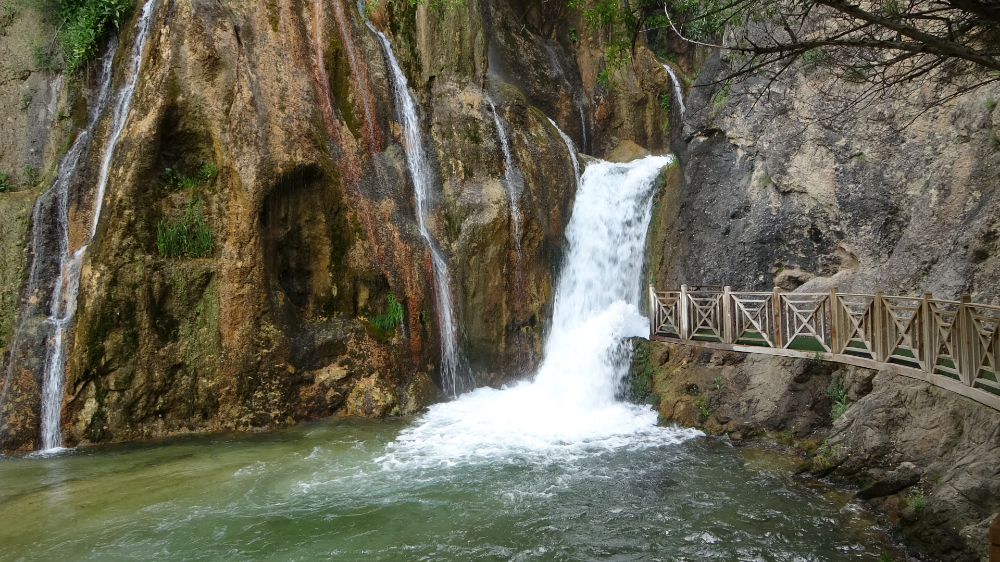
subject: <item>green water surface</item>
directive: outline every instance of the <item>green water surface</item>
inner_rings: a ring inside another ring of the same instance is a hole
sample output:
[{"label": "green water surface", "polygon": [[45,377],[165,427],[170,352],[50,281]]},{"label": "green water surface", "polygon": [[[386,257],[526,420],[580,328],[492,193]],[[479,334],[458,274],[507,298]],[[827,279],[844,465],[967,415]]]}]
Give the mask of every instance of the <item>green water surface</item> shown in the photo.
[{"label": "green water surface", "polygon": [[793,478],[791,465],[770,453],[733,447],[718,438],[696,438],[677,445],[596,453],[578,458],[527,461],[515,459],[449,467],[385,469],[378,461],[388,444],[409,422],[325,421],[265,434],[193,436],[145,444],[79,449],[48,457],[0,457],[0,561],[142,560],[158,561],[481,560],[659,560],[792,561],[875,560],[888,548],[885,536],[847,495]]}]

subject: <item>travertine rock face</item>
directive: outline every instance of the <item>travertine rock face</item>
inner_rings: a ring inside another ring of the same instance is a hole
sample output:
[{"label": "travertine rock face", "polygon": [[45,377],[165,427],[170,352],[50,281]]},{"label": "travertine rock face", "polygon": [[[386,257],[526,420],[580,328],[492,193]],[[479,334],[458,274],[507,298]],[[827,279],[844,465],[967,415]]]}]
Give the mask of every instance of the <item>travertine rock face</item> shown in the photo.
[{"label": "travertine rock face", "polygon": [[[730,284],[734,290],[769,289],[776,285],[788,289],[823,290],[834,284],[847,291],[913,295],[928,290],[945,299],[969,291],[975,300],[991,303],[1000,296],[997,261],[998,195],[996,171],[1000,162],[994,129],[1000,115],[988,100],[997,96],[996,87],[981,89],[918,115],[915,107],[935,94],[937,82],[930,79],[915,97],[885,101],[830,123],[822,120],[832,102],[817,91],[817,76],[789,70],[763,99],[755,95],[764,85],[763,78],[733,84],[714,83],[725,77],[729,67],[714,53],[702,68],[687,101],[688,110],[680,137],[672,144],[682,163],[684,181],[662,199],[656,242],[662,258],[653,276],[660,285],[697,284]],[[845,81],[838,86],[846,97],[855,86]]]},{"label": "travertine rock face", "polygon": [[[385,53],[353,3],[342,0],[278,0],[254,3],[199,0],[160,0],[130,113],[114,155],[98,231],[85,256],[75,328],[68,349],[63,425],[66,444],[119,441],[190,431],[268,427],[329,415],[381,416],[415,412],[436,400],[440,343],[429,251],[417,228],[413,193]],[[637,150],[665,151],[665,114],[656,96],[669,88],[665,71],[641,48],[641,62],[622,70],[617,82],[628,85],[637,71],[646,79],[615,91],[594,87],[601,57],[576,12],[533,14],[525,26],[517,6],[500,0],[442,11],[395,1],[372,11],[370,22],[388,36],[418,105],[432,180],[427,226],[449,263],[460,346],[477,384],[499,385],[530,373],[539,360],[566,226],[576,188],[570,152],[548,117],[568,131],[579,149],[604,153],[629,140]],[[64,138],[81,127],[98,73],[88,72],[72,84],[40,71],[28,73],[28,82],[0,84],[3,117],[14,120],[20,144],[0,153],[0,169],[29,162],[51,179]],[[41,340],[19,346],[17,366],[0,378],[0,450],[27,451],[38,447],[41,374],[31,356],[45,347]],[[47,182],[34,191],[0,196],[0,212],[11,217],[0,229],[5,244],[0,266],[0,334],[9,339],[25,264],[30,206]],[[107,115],[97,129],[90,157],[73,178],[69,247],[83,245],[94,204],[94,185],[108,130]],[[198,210],[212,232],[213,250],[205,258],[162,257],[157,231]],[[135,19],[122,28],[114,72],[119,85],[135,33]],[[388,312],[390,294],[403,306],[402,322],[388,331],[371,320]],[[5,30],[43,27],[28,10],[3,24]],[[12,102],[18,88],[36,92],[29,119]],[[218,173],[182,187],[166,171],[194,178],[209,163]],[[509,175],[492,107],[510,143]],[[520,240],[513,239],[511,192],[521,216]],[[0,48],[13,53],[19,48],[10,34],[0,36]],[[21,305],[34,298],[47,307],[48,294],[21,295]]]}]

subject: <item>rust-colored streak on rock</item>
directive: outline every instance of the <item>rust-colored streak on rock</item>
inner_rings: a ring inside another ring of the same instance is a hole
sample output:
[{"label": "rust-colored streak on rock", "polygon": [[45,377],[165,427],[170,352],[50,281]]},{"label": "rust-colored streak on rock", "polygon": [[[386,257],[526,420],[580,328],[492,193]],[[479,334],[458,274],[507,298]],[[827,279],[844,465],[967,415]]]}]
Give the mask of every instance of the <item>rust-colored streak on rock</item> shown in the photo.
[{"label": "rust-colored streak on rock", "polygon": [[[344,178],[348,178],[353,186],[361,176],[361,172],[353,136],[346,130],[346,126],[336,115],[334,108],[329,79],[325,67],[323,50],[325,21],[321,0],[315,0],[313,4],[313,56],[309,57],[323,121],[330,139],[342,149],[342,158],[336,159],[337,166]],[[287,7],[288,0],[284,3]]]},{"label": "rust-colored streak on rock", "polygon": [[354,74],[353,85],[357,88],[364,109],[366,125],[365,132],[365,139],[371,153],[373,154],[381,151],[382,142],[375,119],[375,112],[371,101],[373,96],[368,72],[366,64],[355,52],[351,25],[346,16],[342,2],[338,0],[330,0],[338,25],[342,42],[345,48],[349,50],[349,58]]}]

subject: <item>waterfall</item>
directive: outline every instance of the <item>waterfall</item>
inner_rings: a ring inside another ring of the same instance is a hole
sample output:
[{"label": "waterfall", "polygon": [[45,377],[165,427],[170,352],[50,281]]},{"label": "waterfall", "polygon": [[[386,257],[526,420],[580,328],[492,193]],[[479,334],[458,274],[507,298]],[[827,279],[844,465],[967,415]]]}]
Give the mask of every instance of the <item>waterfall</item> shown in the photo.
[{"label": "waterfall", "polygon": [[522,217],[517,203],[519,190],[516,182],[515,171],[512,160],[508,139],[493,102],[487,97],[487,101],[491,108],[505,160],[505,168],[504,175],[506,186],[510,201],[513,237],[518,262],[521,261],[521,227]]},{"label": "waterfall", "polygon": [[679,105],[681,115],[682,119],[686,110],[683,98],[683,93],[680,82],[672,68],[668,64],[663,64],[672,81],[675,92],[675,96]]},{"label": "waterfall", "polygon": [[[53,298],[49,313],[40,327],[36,324],[48,291],[55,297],[63,283],[63,263],[68,250],[68,189],[81,162],[86,160],[95,131],[109,99],[112,79],[112,67],[118,44],[116,36],[110,41],[97,76],[99,88],[96,96],[89,105],[87,123],[58,165],[56,175],[49,189],[36,200],[32,212],[32,258],[25,292],[29,297],[20,313],[11,342],[11,352],[0,403],[0,414],[7,396],[11,379],[17,364],[18,351],[26,340],[48,340],[51,335],[53,341],[46,349],[46,364],[43,382],[43,417],[50,426],[53,420],[58,424],[58,411],[52,409],[53,395],[60,385],[49,382],[51,354],[54,346],[62,347],[62,329],[51,311],[59,299]],[[47,229],[55,228],[56,247],[51,247]],[[58,270],[59,274],[55,281],[50,277],[52,270]],[[30,330],[40,328],[39,334],[29,334]]]},{"label": "waterfall", "polygon": [[557,286],[552,324],[543,359],[534,379],[503,390],[479,388],[450,403],[434,405],[415,425],[403,431],[380,460],[384,467],[452,465],[465,462],[521,462],[563,462],[568,458],[624,447],[637,448],[675,443],[699,433],[693,430],[657,427],[657,415],[650,408],[616,401],[630,364],[630,348],[622,338],[648,335],[648,322],[639,311],[645,238],[651,214],[653,189],[663,167],[672,162],[672,157],[650,157],[623,165],[601,162],[589,165],[581,179],[566,234],[565,263]]},{"label": "waterfall", "polygon": [[[112,159],[130,110],[142,60],[142,52],[149,34],[155,0],[150,0],[144,6],[136,28],[136,34],[127,68],[129,74],[125,84],[110,101],[111,66],[116,48],[111,48],[104,61],[101,80],[101,88],[94,111],[90,114],[86,128],[60,163],[55,181],[50,189],[56,195],[59,232],[59,273],[53,286],[48,317],[45,322],[52,330],[51,340],[46,347],[41,406],[41,433],[43,450],[59,448],[62,444],[60,421],[64,391],[66,350],[65,339],[74,322],[83,256],[97,229],[100,217]],[[112,106],[111,123],[99,172],[92,219],[87,239],[78,250],[71,252],[68,231],[69,190],[71,179],[87,149],[105,107],[111,101]],[[33,265],[28,285],[39,282]],[[36,238],[43,233],[33,228],[33,248]],[[46,257],[36,255],[34,259],[44,264]],[[36,204],[35,212],[42,207]],[[33,216],[37,221],[43,217]]]},{"label": "waterfall", "polygon": [[416,206],[416,216],[420,233],[426,241],[431,252],[441,340],[441,380],[446,393],[454,398],[475,385],[458,348],[457,331],[451,300],[449,276],[446,261],[425,224],[426,209],[429,205],[429,192],[431,185],[428,165],[422,143],[422,132],[414,100],[408,90],[407,81],[395,57],[389,39],[366,21],[367,25],[379,38],[391,70],[394,87],[395,106],[404,134],[403,144],[409,170],[414,186]]},{"label": "waterfall", "polygon": [[587,154],[587,128],[584,110],[582,103],[579,106],[579,111],[581,123],[582,133],[582,144],[581,151]]},{"label": "waterfall", "polygon": [[558,126],[555,121],[549,118],[550,122],[556,130],[564,142],[568,150],[570,159],[573,165],[574,175],[577,186],[579,186],[580,178],[579,165],[577,153],[571,139]]}]

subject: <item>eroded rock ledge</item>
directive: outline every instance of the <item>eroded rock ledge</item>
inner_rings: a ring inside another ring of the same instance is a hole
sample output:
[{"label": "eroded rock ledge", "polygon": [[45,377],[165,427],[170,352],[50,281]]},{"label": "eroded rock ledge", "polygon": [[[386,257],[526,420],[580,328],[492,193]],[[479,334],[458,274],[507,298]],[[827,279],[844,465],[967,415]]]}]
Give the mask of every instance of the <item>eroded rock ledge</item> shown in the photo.
[{"label": "eroded rock ledge", "polygon": [[[859,496],[884,515],[916,549],[937,559],[951,561],[984,561],[988,559],[988,528],[1000,509],[1000,412],[926,383],[894,374],[819,361],[740,353],[636,339],[632,375],[633,397],[647,400],[657,408],[663,420],[699,428],[711,434],[727,434],[737,442],[774,440],[794,448],[803,459],[803,472],[859,487]],[[831,411],[836,405],[837,389],[850,406],[834,421]]]}]

